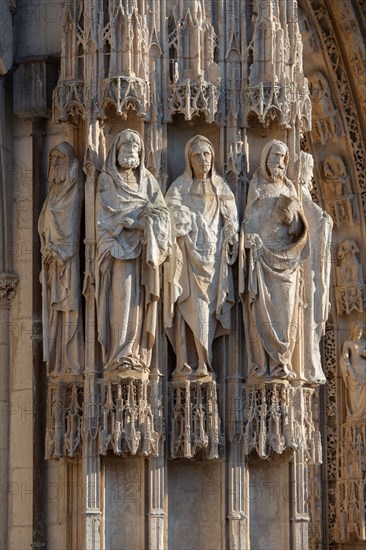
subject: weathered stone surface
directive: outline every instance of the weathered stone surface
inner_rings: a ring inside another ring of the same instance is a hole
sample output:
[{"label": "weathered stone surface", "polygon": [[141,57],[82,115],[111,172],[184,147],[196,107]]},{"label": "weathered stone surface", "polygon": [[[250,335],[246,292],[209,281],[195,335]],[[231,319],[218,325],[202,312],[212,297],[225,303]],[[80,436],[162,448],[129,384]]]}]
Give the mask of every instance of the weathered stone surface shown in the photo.
[{"label": "weathered stone surface", "polygon": [[[360,548],[366,541],[365,491],[364,364],[366,160],[365,0],[309,0],[238,1],[192,0],[68,0],[64,2],[5,0],[0,5],[0,228],[1,482],[1,547],[130,548],[290,549]],[[73,154],[60,155],[84,169],[86,178],[69,174],[64,182],[75,183],[74,202],[57,201],[47,186],[48,155],[65,142],[69,143]],[[38,261],[42,251],[44,308],[45,356],[49,375],[48,388],[39,373],[47,370],[40,353],[41,292]],[[69,258],[64,255],[68,231],[77,245]],[[238,223],[242,225],[240,262],[236,261]],[[38,410],[47,401],[46,431]],[[40,225],[42,242],[38,240],[37,219],[47,196]],[[137,167],[122,167],[126,155]],[[46,444],[47,462],[43,462],[42,439]],[[188,141],[188,161],[183,152]]]}]

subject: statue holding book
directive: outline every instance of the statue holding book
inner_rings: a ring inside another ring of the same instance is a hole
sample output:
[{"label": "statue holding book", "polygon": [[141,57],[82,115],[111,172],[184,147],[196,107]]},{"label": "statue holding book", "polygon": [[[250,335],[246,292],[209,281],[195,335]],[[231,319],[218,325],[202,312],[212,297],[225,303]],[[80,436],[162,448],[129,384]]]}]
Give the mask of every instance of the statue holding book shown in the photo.
[{"label": "statue holding book", "polygon": [[295,344],[299,337],[300,309],[303,305],[303,274],[302,265],[308,254],[309,229],[302,205],[293,183],[286,176],[289,157],[288,147],[278,140],[272,140],[263,148],[260,167],[254,174],[250,183],[244,219],[241,230],[241,247],[240,290],[243,302],[248,361],[248,377],[291,379],[298,378],[294,358]]}]

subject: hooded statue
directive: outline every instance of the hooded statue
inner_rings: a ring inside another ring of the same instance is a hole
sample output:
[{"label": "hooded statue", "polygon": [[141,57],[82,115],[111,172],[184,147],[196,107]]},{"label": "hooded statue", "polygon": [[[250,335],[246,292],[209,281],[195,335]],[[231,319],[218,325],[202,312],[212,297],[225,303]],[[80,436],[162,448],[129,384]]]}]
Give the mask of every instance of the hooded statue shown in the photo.
[{"label": "hooded statue", "polygon": [[203,136],[196,136],[186,143],[185,152],[186,171],[172,183],[166,195],[166,201],[170,212],[172,224],[172,252],[165,269],[165,299],[164,304],[165,326],[176,355],[177,363],[174,375],[190,375],[193,366],[197,367],[195,376],[206,376],[212,369],[212,346],[214,338],[229,331],[230,327],[230,310],[235,302],[231,267],[237,256],[238,228],[237,210],[234,196],[227,184],[214,170],[214,152],[211,142]]},{"label": "hooded statue", "polygon": [[248,375],[254,377],[291,379],[299,376],[294,351],[296,343],[299,339],[300,308],[304,306],[302,263],[309,254],[309,234],[307,221],[293,184],[285,175],[289,159],[288,146],[277,140],[272,140],[263,148],[260,167],[254,174],[250,183],[240,242],[239,291],[242,296],[248,360]]},{"label": "hooded statue", "polygon": [[49,193],[41,211],[38,224],[41,243],[42,265],[41,275],[43,310],[43,340],[44,360],[47,364],[48,373],[51,377],[60,374],[81,374],[83,370],[84,348],[83,342],[80,289],[79,247],[81,212],[83,193],[82,176],[72,146],[66,141],[51,149],[48,175],[50,186]]},{"label": "hooded statue", "polygon": [[[152,349],[155,341],[157,305],[160,295],[159,265],[166,259],[170,244],[170,229],[169,214],[157,181],[144,166],[144,145],[140,135],[132,130],[123,130],[115,138],[98,181],[96,201],[97,230],[96,283],[96,293],[98,320],[98,338],[102,347],[104,368],[110,371],[119,370],[133,370],[146,371],[150,366]],[[121,152],[126,156],[125,161],[121,156]]]}]

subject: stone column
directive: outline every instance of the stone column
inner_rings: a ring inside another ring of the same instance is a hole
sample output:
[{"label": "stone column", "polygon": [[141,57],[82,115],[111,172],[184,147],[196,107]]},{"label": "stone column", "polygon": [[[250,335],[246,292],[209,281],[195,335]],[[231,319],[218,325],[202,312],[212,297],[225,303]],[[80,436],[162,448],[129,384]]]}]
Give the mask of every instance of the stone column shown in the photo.
[{"label": "stone column", "polygon": [[10,312],[12,299],[15,295],[15,290],[18,282],[17,275],[9,273],[0,273],[0,363],[1,367],[0,402],[1,411],[0,416],[0,476],[2,497],[0,501],[0,547],[5,550],[8,548],[8,508],[7,489],[9,481],[9,411],[9,386],[10,364],[10,336],[11,332],[10,327],[11,319]]}]

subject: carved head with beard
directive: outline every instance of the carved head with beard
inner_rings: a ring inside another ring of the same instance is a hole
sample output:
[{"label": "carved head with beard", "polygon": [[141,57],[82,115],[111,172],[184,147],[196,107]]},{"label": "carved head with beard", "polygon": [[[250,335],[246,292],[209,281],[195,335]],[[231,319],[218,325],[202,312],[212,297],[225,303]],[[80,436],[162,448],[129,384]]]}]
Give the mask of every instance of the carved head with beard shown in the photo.
[{"label": "carved head with beard", "polygon": [[261,160],[261,171],[263,176],[272,183],[283,183],[285,177],[289,159],[289,152],[286,144],[278,140],[271,140],[263,149]]},{"label": "carved head with beard", "polygon": [[119,134],[120,138],[117,156],[118,163],[122,170],[136,169],[140,165],[141,143],[141,138],[137,133],[130,130],[126,130]]},{"label": "carved head with beard", "polygon": [[66,179],[68,164],[66,155],[56,148],[55,148],[50,152],[49,169],[49,181],[58,185],[64,182]]}]

